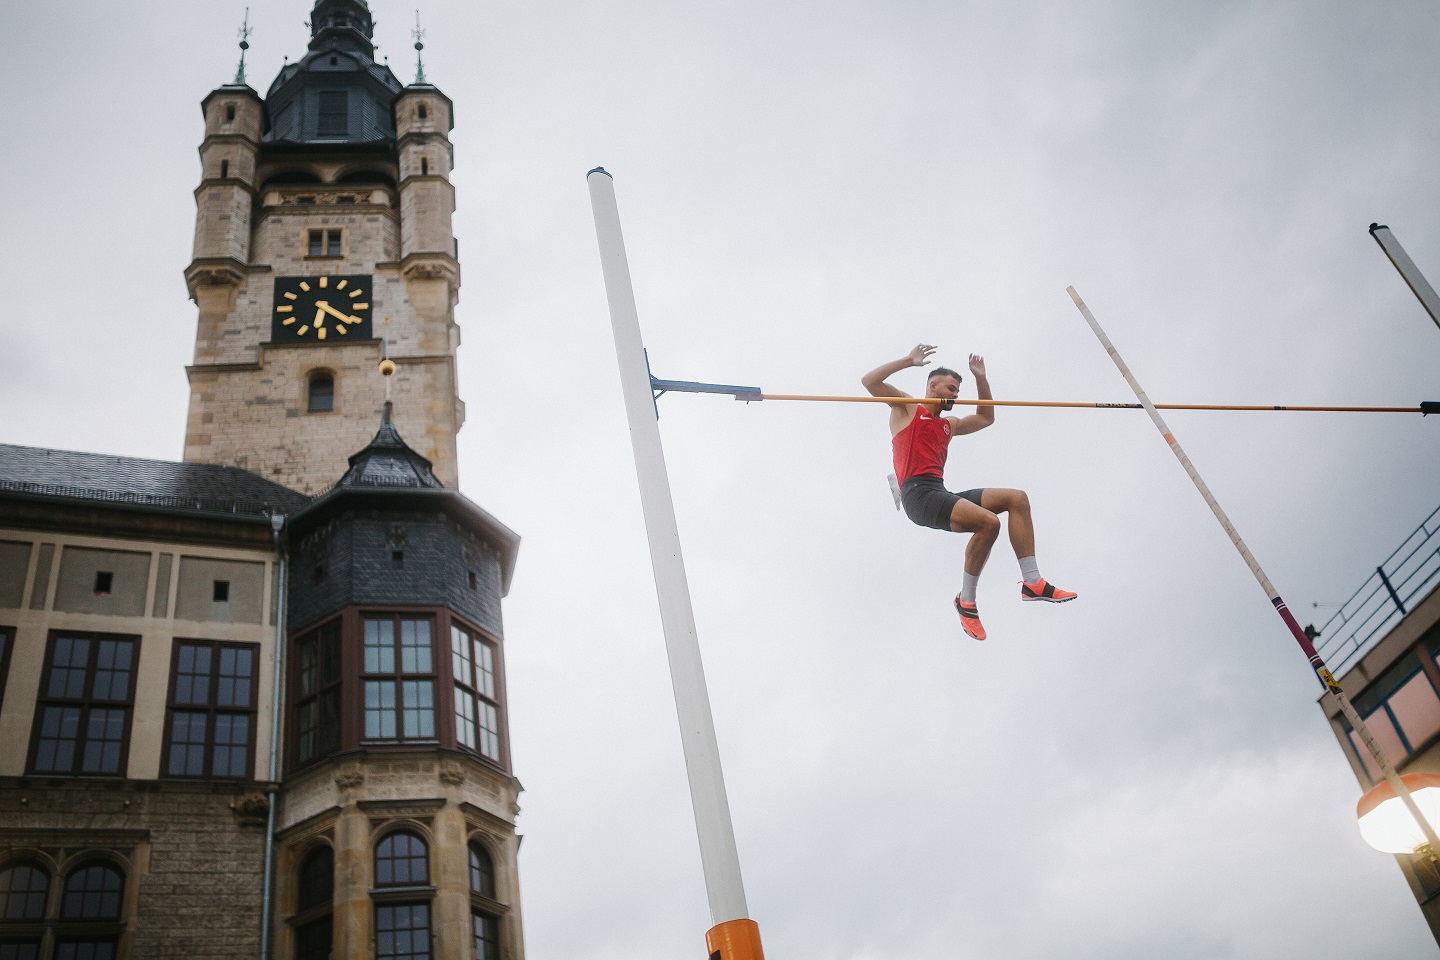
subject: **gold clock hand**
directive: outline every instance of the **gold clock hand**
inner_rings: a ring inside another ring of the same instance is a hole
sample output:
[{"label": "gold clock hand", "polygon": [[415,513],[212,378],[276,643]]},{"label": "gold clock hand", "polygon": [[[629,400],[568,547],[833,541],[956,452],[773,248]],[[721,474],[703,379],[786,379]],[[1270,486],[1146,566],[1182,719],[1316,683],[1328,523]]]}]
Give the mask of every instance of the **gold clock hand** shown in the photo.
[{"label": "gold clock hand", "polygon": [[348,315],[340,312],[331,307],[327,301],[317,301],[317,307],[321,310],[330,314],[347,324],[359,324],[360,318]]}]

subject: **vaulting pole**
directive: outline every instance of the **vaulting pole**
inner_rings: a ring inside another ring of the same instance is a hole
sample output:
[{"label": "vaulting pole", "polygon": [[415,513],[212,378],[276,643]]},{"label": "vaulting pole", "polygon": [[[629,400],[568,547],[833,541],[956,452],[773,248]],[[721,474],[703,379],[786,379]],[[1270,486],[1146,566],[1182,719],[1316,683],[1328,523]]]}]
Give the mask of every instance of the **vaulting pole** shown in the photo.
[{"label": "vaulting pole", "polygon": [[1076,290],[1071,286],[1067,291],[1084,318],[1105,349],[1229,537],[1309,661],[1318,678],[1339,703],[1344,716],[1364,744],[1382,773],[1418,824],[1427,840],[1428,856],[1435,859],[1440,853],[1440,840],[1431,824],[1421,813],[1410,793],[1353,706],[1351,702],[1260,566],[1178,442]]},{"label": "vaulting pole", "polygon": [[[1073,401],[1023,401],[964,398],[949,400],[934,398],[909,398],[862,396],[811,395],[761,393],[757,396],[736,396],[740,400],[759,400],[906,404],[919,403],[941,405],[991,406],[1100,409],[1145,409],[1143,404]],[[1155,409],[1205,411],[1404,413],[1440,413],[1440,403],[1427,402],[1417,406],[1326,406],[1304,405],[1232,405],[1210,404],[1154,404]]]},{"label": "vaulting pole", "polygon": [[712,925],[706,936],[710,960],[763,960],[757,924],[749,919],[731,820],[654,403],[611,175],[596,167],[587,176],[653,568],[686,765]]},{"label": "vaulting pole", "polygon": [[1385,253],[1435,323],[1440,327],[1440,297],[1408,255],[1388,226],[1372,223],[1369,228],[1369,232]]}]

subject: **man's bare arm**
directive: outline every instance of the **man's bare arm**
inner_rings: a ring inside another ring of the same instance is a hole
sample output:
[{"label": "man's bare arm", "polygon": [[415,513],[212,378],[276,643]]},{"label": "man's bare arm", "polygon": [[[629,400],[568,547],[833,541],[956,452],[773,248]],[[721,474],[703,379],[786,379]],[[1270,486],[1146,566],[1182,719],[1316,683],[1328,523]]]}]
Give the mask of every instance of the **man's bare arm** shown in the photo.
[{"label": "man's bare arm", "polygon": [[938,349],[933,345],[919,344],[905,357],[882,365],[863,376],[861,380],[862,385],[872,396],[897,397],[909,397],[909,395],[886,382],[889,377],[902,370],[911,367],[928,365],[930,356]]},{"label": "man's bare arm", "polygon": [[[993,424],[995,419],[995,407],[991,405],[978,405],[975,414],[959,418],[947,417],[950,423],[952,437],[972,433]],[[993,399],[987,376],[983,357],[971,353],[969,360],[969,366],[976,383],[978,400]]]}]

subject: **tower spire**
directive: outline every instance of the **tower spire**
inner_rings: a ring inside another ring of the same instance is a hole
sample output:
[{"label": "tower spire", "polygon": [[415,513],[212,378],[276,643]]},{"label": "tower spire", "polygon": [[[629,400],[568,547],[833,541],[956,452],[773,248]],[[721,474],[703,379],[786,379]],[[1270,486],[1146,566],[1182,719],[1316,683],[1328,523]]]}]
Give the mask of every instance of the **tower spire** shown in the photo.
[{"label": "tower spire", "polygon": [[243,85],[247,83],[246,77],[245,60],[246,52],[249,47],[248,38],[252,31],[248,24],[249,7],[245,11],[244,20],[239,31],[239,46],[241,53],[236,75],[233,82],[237,85]]},{"label": "tower spire", "polygon": [[424,74],[422,53],[424,45],[423,40],[425,32],[421,27],[419,10],[416,9],[416,25],[411,34],[414,39],[414,48],[417,54],[417,63],[415,84],[426,84],[427,80]]}]

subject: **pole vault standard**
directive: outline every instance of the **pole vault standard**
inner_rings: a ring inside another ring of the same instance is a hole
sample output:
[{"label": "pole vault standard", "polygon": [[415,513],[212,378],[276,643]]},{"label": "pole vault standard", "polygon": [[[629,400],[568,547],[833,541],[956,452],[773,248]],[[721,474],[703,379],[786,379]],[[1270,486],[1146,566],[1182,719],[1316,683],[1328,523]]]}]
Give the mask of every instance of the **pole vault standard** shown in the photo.
[{"label": "pole vault standard", "polygon": [[1347,696],[1299,625],[1178,442],[1076,290],[1071,286],[1067,291],[1082,315],[1107,352],[1227,534],[1308,659],[1317,676],[1339,703],[1344,715],[1368,750],[1387,781],[1391,785],[1421,829],[1427,841],[1428,855],[1432,858],[1440,857],[1440,840],[1433,827],[1421,813],[1414,800]]},{"label": "pole vault standard", "polygon": [[757,924],[749,918],[700,652],[649,375],[611,175],[602,168],[594,168],[587,176],[633,449],[686,765],[712,925],[706,936],[710,960],[764,960]]},{"label": "pole vault standard", "polygon": [[1405,251],[1388,226],[1372,223],[1369,228],[1369,232],[1385,253],[1435,323],[1440,327],[1440,297]]}]

